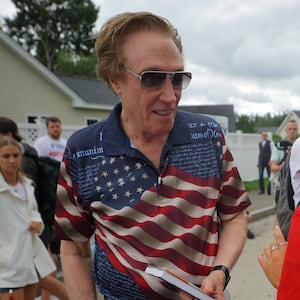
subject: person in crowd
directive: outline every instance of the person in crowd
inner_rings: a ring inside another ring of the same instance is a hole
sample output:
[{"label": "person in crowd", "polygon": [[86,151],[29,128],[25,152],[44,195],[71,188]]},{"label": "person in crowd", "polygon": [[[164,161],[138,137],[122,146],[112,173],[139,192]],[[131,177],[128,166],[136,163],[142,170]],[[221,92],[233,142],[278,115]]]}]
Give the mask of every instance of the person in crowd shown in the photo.
[{"label": "person in crowd", "polygon": [[[278,175],[284,164],[283,159],[285,154],[283,150],[284,150],[283,147],[279,147],[279,148],[275,146],[272,150],[270,161],[270,166],[271,172],[271,176],[273,184],[275,185],[273,189],[275,191],[278,186]],[[286,135],[286,141],[287,141],[292,144],[297,138],[298,132],[297,122],[293,119],[292,119],[287,122],[285,129]]]},{"label": "person in crowd", "polygon": [[0,139],[0,206],[2,214],[0,221],[1,226],[0,235],[0,298],[3,300],[8,299],[11,295],[16,300],[31,300],[35,299],[36,291],[38,286],[39,278],[44,278],[55,270],[55,266],[41,240],[39,236],[43,229],[43,222],[38,210],[37,203],[34,194],[34,189],[32,181],[22,172],[22,150],[19,143],[13,138],[3,135]]},{"label": "person in crowd", "polygon": [[291,149],[290,166],[292,184],[294,192],[293,201],[294,199],[295,210],[293,213],[289,232],[288,243],[287,242],[279,227],[280,226],[275,226],[275,241],[267,245],[264,249],[263,253],[259,255],[258,260],[267,277],[275,288],[278,288],[277,300],[294,299],[300,299],[300,286],[299,282],[300,268],[300,259],[299,255],[300,247],[300,205],[299,207],[300,199],[300,137],[294,143]]},{"label": "person in crowd", "polygon": [[[259,149],[258,161],[257,165],[259,172],[259,185],[260,189],[259,194],[263,194],[265,193],[264,174],[265,170],[266,170],[268,178],[270,177],[270,167],[269,163],[271,155],[271,143],[269,139],[268,141],[268,136],[267,132],[263,131],[261,135],[262,140],[258,143]],[[270,194],[270,186],[268,186],[268,194]]]},{"label": "person in crowd", "polygon": [[[47,134],[36,139],[34,146],[37,151],[39,156],[49,157],[56,160],[60,162],[62,159],[66,143],[65,139],[61,137],[62,133],[62,127],[61,120],[54,116],[46,118],[46,122]],[[49,252],[53,259],[57,264],[56,254],[57,256],[57,248],[59,248],[59,244],[55,239],[48,244]],[[43,290],[42,293],[42,300],[50,300],[50,294]],[[49,233],[52,235],[52,229]]]},{"label": "person in crowd", "polygon": [[275,220],[275,224],[279,224],[280,227],[286,239],[287,239],[290,223],[292,211],[290,209],[287,201],[280,199],[279,194],[280,184],[279,179],[279,175],[281,170],[284,166],[285,162],[285,158],[292,145],[297,138],[298,130],[296,121],[292,119],[288,121],[285,128],[286,136],[286,140],[283,146],[273,148],[270,161],[270,167],[272,172],[270,181],[273,182],[272,186],[274,186],[275,194],[275,211],[276,215]]},{"label": "person in crowd", "polygon": [[66,143],[65,139],[61,137],[62,131],[62,127],[60,119],[56,117],[47,117],[46,120],[47,134],[38,138],[34,143],[34,146],[37,151],[39,156],[44,156],[52,158],[61,161],[62,159]]},{"label": "person in crowd", "polygon": [[[6,117],[0,116],[0,138],[3,136],[8,136],[12,138],[18,142],[22,152],[22,169],[26,176],[33,180],[35,189],[35,197],[37,201],[40,213],[42,217],[44,225],[44,229],[40,236],[41,239],[46,247],[47,247],[53,239],[53,232],[48,223],[43,215],[43,209],[39,208],[41,207],[39,196],[37,191],[38,173],[38,169],[37,164],[35,159],[38,155],[36,150],[31,146],[27,143],[23,142],[21,137],[16,123],[12,120]],[[59,280],[55,278],[55,270],[53,273],[44,277],[39,279],[39,287],[48,292],[41,293],[44,295],[48,295],[48,293],[51,293],[58,297],[62,300],[68,300],[67,292],[63,283]],[[48,299],[42,297],[42,300]]]},{"label": "person in crowd", "polygon": [[[167,19],[148,12],[136,12],[117,15],[105,23],[96,38],[97,73],[119,97],[120,101],[106,120],[77,131],[68,140],[60,171],[58,185],[55,224],[56,236],[61,239],[61,258],[66,287],[72,300],[96,300],[95,282],[106,299],[178,299],[178,292],[145,272],[146,267],[151,264],[167,268],[197,285],[216,299],[224,300],[224,289],[230,277],[229,273],[241,253],[246,238],[247,224],[243,211],[251,204],[226,142],[220,125],[211,117],[179,111],[178,106],[183,91],[189,84],[193,74],[185,71],[180,35]],[[95,238],[94,272],[93,273],[89,238],[94,234]]]}]

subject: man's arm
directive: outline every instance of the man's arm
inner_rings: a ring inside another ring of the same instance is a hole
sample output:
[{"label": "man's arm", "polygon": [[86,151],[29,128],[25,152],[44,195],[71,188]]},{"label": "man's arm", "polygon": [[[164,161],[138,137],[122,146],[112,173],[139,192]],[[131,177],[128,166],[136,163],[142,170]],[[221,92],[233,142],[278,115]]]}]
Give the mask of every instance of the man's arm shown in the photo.
[{"label": "man's arm", "polygon": [[280,165],[279,162],[276,160],[270,160],[270,168],[272,172],[279,172],[283,167],[285,163],[286,162],[282,162]]},{"label": "man's arm", "polygon": [[68,295],[70,299],[75,300],[97,300],[96,294],[95,285],[94,281],[92,277],[92,263],[90,246],[90,242],[77,242],[61,240],[61,256],[62,268],[64,276],[64,280]]},{"label": "man's arm", "polygon": [[[214,262],[213,266],[221,265],[225,265],[230,271],[234,265],[239,257],[245,243],[246,239],[247,226],[247,222],[242,212],[232,219],[222,223],[222,228],[219,241],[217,255]],[[225,282],[225,276],[224,272],[220,270],[217,270],[210,273],[203,281],[201,285],[204,291],[215,297],[215,299],[223,299],[223,290]]]}]

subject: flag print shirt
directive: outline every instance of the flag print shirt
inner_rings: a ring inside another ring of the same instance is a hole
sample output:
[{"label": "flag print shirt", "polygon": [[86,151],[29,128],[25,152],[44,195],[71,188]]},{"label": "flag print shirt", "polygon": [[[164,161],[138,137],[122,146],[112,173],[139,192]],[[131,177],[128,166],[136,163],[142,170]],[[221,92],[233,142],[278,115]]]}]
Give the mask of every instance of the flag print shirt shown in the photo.
[{"label": "flag print shirt", "polygon": [[122,129],[120,122],[121,103],[115,107],[108,119],[82,129],[73,134],[68,140],[59,178],[56,217],[56,236],[61,239],[77,241],[88,241],[95,232],[94,276],[97,286],[108,299],[178,299],[178,292],[154,277],[143,272],[147,265],[152,264],[169,269],[197,285],[208,275],[217,252],[219,228],[219,222],[231,219],[245,209],[250,203],[231,154],[226,144],[222,130],[217,122],[207,116],[178,111],[174,125],[162,152],[159,172],[154,166],[131,142]]}]

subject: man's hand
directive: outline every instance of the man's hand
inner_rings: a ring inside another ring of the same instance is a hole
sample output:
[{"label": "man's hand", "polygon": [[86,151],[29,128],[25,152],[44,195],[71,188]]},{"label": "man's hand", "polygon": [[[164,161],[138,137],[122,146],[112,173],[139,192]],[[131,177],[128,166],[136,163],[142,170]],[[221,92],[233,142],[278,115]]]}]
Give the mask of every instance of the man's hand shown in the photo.
[{"label": "man's hand", "polygon": [[[206,293],[212,297],[213,299],[220,300],[225,300],[224,291],[223,291],[225,283],[225,275],[223,271],[222,271],[217,270],[212,272],[202,281],[201,285],[201,289]],[[192,300],[197,299],[183,293],[181,293],[179,297],[183,300]]]},{"label": "man's hand", "polygon": [[258,260],[265,274],[271,283],[275,288],[278,288],[282,269],[285,253],[286,253],[287,243],[278,225],[276,225],[274,231],[275,241],[267,245],[264,249],[262,253],[258,256]]}]

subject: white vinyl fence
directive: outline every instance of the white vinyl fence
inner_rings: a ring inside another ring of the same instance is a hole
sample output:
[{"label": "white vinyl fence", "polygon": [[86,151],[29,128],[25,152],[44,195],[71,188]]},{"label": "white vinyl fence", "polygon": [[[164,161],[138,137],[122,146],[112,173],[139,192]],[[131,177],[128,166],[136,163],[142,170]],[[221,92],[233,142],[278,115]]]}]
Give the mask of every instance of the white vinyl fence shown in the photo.
[{"label": "white vinyl fence", "polygon": [[[228,144],[233,155],[241,176],[244,181],[254,180],[258,178],[257,160],[258,154],[258,144],[261,138],[261,134],[250,134],[239,132],[234,133],[227,133],[226,138]],[[42,135],[46,134],[46,130],[45,125],[29,124],[18,124],[20,135],[25,139],[23,140],[32,145],[36,138]],[[79,129],[80,126],[63,126],[63,131],[62,136],[67,139],[74,131]]]},{"label": "white vinyl fence", "polygon": [[237,132],[235,133],[227,133],[226,137],[227,143],[232,153],[241,176],[244,181],[248,181],[258,179],[258,170],[257,166],[258,154],[258,144],[261,139],[261,134],[253,134],[247,133]]}]

